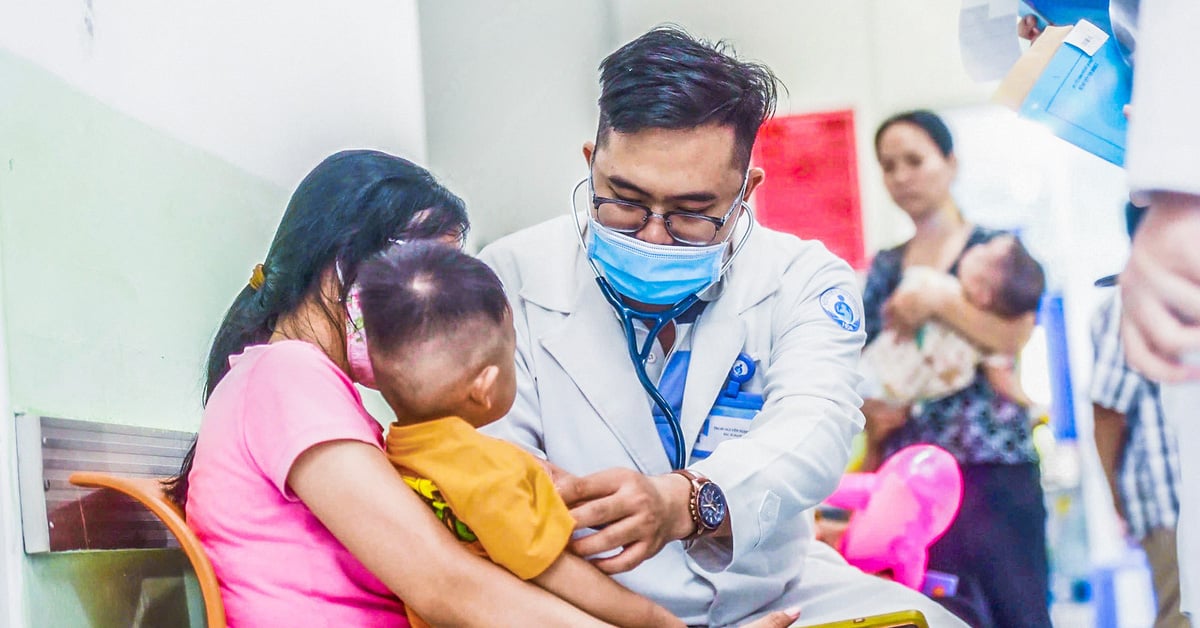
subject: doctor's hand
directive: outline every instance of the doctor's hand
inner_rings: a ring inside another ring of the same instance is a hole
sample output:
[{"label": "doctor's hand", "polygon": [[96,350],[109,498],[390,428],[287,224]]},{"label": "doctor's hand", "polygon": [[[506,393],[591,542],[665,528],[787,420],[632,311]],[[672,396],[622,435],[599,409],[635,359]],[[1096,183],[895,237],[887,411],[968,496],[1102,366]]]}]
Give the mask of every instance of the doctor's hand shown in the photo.
[{"label": "doctor's hand", "polygon": [[588,528],[599,529],[596,533],[573,540],[569,549],[578,556],[586,557],[621,549],[619,554],[593,560],[593,564],[603,572],[611,574],[629,571],[659,552],[666,543],[690,535],[694,527],[689,510],[691,487],[687,479],[677,474],[648,476],[626,468],[613,468],[582,477],[561,473],[554,477],[555,483],[576,522],[576,529]]},{"label": "doctor's hand", "polygon": [[1200,196],[1162,192],[1153,194],[1150,208],[1137,230],[1128,264],[1118,279],[1122,298],[1122,335],[1129,363],[1151,380],[1175,381],[1200,377],[1200,367],[1185,365],[1184,356],[1200,351],[1200,246]]}]

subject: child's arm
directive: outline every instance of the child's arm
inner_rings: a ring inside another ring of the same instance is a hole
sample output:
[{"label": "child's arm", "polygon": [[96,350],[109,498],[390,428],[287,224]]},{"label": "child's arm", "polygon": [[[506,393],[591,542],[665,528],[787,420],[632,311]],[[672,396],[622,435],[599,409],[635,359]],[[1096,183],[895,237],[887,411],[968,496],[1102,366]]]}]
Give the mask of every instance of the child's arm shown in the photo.
[{"label": "child's arm", "polygon": [[667,610],[648,599],[629,590],[583,559],[565,550],[554,563],[538,576],[533,578],[533,582],[591,615],[606,622],[620,626],[683,626],[682,621],[670,614]]}]

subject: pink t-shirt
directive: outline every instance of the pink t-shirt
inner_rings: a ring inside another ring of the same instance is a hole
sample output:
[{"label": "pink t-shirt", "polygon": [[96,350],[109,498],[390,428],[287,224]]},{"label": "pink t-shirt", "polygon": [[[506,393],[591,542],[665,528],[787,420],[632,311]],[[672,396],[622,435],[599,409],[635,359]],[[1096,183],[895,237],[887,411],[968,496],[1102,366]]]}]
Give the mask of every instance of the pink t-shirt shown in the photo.
[{"label": "pink t-shirt", "polygon": [[359,394],[345,374],[316,346],[298,340],[249,347],[241,354],[230,358],[231,368],[209,398],[198,438],[187,503],[187,518],[215,567],[230,626],[408,626],[403,604],[345,548],[286,486],[287,475],[298,456],[314,445],[335,440],[354,440],[383,449],[382,429],[363,407]]}]

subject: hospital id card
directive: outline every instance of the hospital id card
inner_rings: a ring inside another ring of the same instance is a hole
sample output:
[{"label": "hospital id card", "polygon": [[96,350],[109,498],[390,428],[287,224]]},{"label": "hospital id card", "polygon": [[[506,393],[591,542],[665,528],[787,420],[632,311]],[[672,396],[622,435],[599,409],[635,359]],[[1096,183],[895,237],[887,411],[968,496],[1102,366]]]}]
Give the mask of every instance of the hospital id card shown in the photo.
[{"label": "hospital id card", "polygon": [[692,454],[693,459],[700,460],[708,457],[719,444],[728,440],[739,438],[749,431],[752,422],[758,411],[748,409],[723,407],[719,406],[714,406],[712,413],[707,418],[695,445]]}]

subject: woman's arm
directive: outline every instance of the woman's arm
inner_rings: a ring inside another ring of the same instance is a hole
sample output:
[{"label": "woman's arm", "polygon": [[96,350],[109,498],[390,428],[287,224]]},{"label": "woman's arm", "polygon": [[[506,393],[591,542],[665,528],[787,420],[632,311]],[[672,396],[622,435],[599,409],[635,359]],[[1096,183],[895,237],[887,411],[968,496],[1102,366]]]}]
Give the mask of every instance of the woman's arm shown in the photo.
[{"label": "woman's arm", "polygon": [[885,317],[901,331],[914,330],[930,318],[935,318],[949,326],[976,344],[991,352],[1017,355],[1031,337],[1035,322],[1035,315],[1031,312],[1012,318],[1005,318],[981,309],[966,301],[961,292],[939,291],[922,292],[910,291],[898,291],[884,304]]},{"label": "woman's arm", "polygon": [[861,472],[874,472],[883,461],[883,445],[888,437],[907,422],[909,408],[905,406],[900,406],[877,399],[865,399],[861,407],[866,423],[865,433],[867,441],[866,451],[862,464]]},{"label": "woman's arm", "polygon": [[407,486],[381,451],[358,441],[334,441],[316,445],[299,456],[288,474],[288,485],[310,510],[366,567],[431,625],[492,626],[607,626],[578,609],[463,548]]},{"label": "woman's arm", "polygon": [[934,313],[937,318],[985,349],[989,351],[1009,355],[1018,355],[1032,335],[1036,320],[1034,312],[1029,312],[1013,318],[1005,318],[983,310],[969,303],[959,294],[939,304]]}]

